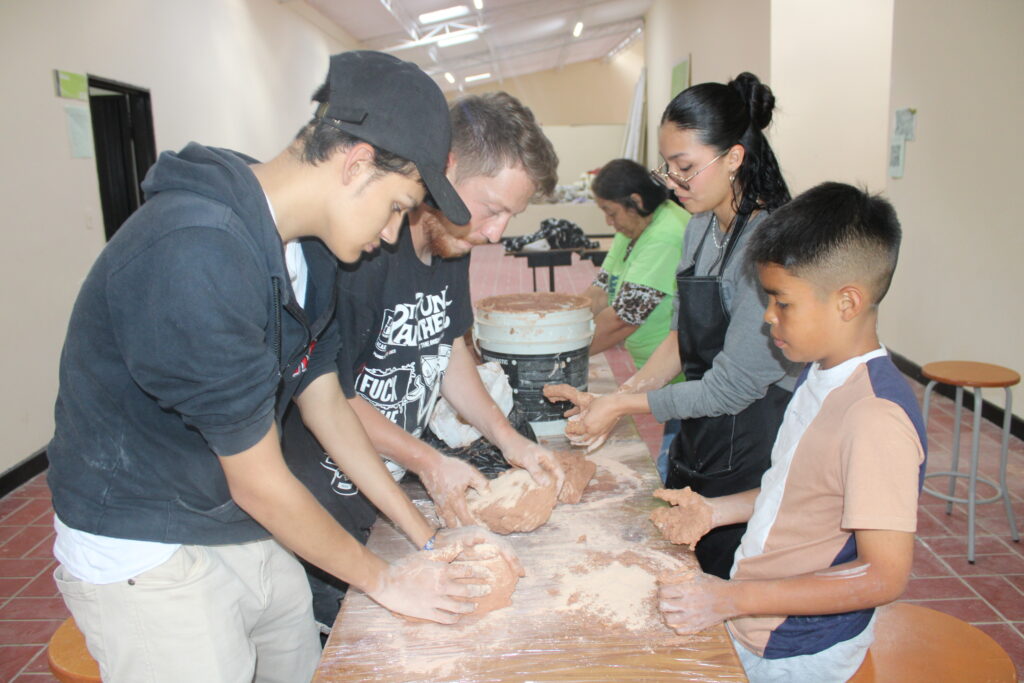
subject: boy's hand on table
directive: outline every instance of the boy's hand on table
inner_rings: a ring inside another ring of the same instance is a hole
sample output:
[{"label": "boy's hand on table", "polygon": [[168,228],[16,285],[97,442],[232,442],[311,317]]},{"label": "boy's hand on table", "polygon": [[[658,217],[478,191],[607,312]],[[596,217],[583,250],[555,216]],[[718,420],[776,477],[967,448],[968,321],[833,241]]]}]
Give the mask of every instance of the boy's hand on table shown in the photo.
[{"label": "boy's hand on table", "polygon": [[738,615],[730,591],[730,583],[713,575],[706,574],[695,568],[674,574],[659,576],[659,598],[658,607],[666,624],[680,635],[695,634]]},{"label": "boy's hand on table", "polygon": [[[455,624],[462,615],[473,611],[476,605],[470,600],[488,594],[491,589],[486,571],[469,563],[452,564],[452,560],[461,552],[462,545],[455,544],[441,549],[410,554],[390,564],[380,577],[376,587],[367,591],[369,597],[393,612],[408,616],[444,624]],[[474,582],[464,583],[455,579],[470,578]]]},{"label": "boy's hand on table", "polygon": [[430,464],[417,473],[434,504],[437,512],[447,527],[451,528],[463,525],[473,525],[478,523],[469,510],[466,498],[467,490],[472,487],[479,493],[485,493],[489,487],[487,480],[477,469],[465,461],[438,453],[438,457],[432,460]]},{"label": "boy's hand on table", "polygon": [[661,507],[651,512],[650,519],[670,543],[687,544],[692,550],[699,540],[714,527],[714,510],[711,501],[687,487],[681,490],[671,489],[659,489],[653,492],[654,496],[671,504],[669,508]]},{"label": "boy's hand on table", "polygon": [[545,486],[554,481],[556,493],[560,492],[565,479],[565,472],[552,451],[523,437],[522,442],[501,451],[506,461],[515,466],[527,470],[535,482],[541,486]]}]

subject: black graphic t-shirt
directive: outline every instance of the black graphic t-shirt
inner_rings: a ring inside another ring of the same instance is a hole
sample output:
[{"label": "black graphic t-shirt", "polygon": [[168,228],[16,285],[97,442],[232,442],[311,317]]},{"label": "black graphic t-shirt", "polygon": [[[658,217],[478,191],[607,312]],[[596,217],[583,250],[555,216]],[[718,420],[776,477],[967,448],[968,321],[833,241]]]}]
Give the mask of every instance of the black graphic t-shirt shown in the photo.
[{"label": "black graphic t-shirt", "polygon": [[[398,426],[418,438],[425,428],[440,391],[440,385],[449,362],[453,341],[469,330],[473,317],[469,285],[469,257],[442,259],[435,257],[430,265],[424,264],[415,253],[410,231],[404,226],[394,253],[382,249],[375,257],[339,274],[339,325],[343,339],[338,364],[342,387],[348,397],[358,395]],[[389,467],[398,479],[402,473],[392,462]]]},{"label": "black graphic t-shirt", "polygon": [[[473,320],[469,283],[469,256],[455,259],[434,258],[430,266],[423,263],[415,253],[407,224],[400,232],[399,242],[392,248],[385,248],[354,266],[343,265],[338,274],[337,325],[341,339],[337,362],[340,384],[347,398],[359,395],[392,421],[417,437],[426,426],[451,355],[452,342],[467,331]],[[285,457],[291,470],[326,508],[355,535],[370,529],[376,512],[351,481],[334,463],[303,424],[297,410],[285,418],[283,442]],[[385,460],[396,480],[405,473],[400,466]]]}]

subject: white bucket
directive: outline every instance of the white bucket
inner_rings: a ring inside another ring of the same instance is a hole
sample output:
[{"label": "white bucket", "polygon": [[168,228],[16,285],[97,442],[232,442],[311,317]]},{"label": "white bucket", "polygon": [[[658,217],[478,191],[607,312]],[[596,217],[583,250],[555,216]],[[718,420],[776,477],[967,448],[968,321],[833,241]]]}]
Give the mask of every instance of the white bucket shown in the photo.
[{"label": "white bucket", "polygon": [[544,384],[568,383],[584,392],[587,388],[589,365],[589,348],[595,326],[587,297],[554,293],[496,295],[477,302],[474,335],[483,360],[498,362],[508,377],[513,393],[514,407],[532,424],[563,421],[562,413],[572,405],[566,402],[550,403],[542,395]]},{"label": "white bucket", "polygon": [[532,355],[541,355],[575,350],[590,344],[595,329],[589,300],[581,296],[540,292],[529,294],[513,294],[490,297],[477,301],[474,333],[479,347],[500,353]]}]

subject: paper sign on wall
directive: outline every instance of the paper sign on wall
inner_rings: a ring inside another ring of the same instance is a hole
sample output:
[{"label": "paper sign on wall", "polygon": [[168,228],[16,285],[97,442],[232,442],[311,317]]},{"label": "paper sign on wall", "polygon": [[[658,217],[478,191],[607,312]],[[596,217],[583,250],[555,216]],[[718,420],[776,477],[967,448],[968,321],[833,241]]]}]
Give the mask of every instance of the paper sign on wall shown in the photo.
[{"label": "paper sign on wall", "polygon": [[63,71],[55,70],[56,88],[58,97],[84,101],[88,101],[88,80],[86,75]]},{"label": "paper sign on wall", "polygon": [[901,137],[907,141],[913,141],[915,137],[916,109],[910,108],[905,108],[896,111],[895,135]]},{"label": "paper sign on wall", "polygon": [[672,77],[670,98],[673,97],[683,90],[690,86],[690,59],[688,57],[675,65],[672,70]]},{"label": "paper sign on wall", "polygon": [[895,122],[893,135],[890,140],[888,156],[889,160],[889,177],[894,178],[902,178],[904,174],[904,169],[906,153],[906,142],[915,140],[916,115],[917,110],[913,108],[904,108],[895,111]]}]

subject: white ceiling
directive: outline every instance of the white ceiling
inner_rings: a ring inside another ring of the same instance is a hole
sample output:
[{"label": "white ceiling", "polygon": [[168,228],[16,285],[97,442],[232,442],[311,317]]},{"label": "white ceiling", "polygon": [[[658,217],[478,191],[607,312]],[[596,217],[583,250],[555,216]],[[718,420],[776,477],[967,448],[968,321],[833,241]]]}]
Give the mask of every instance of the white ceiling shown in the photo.
[{"label": "white ceiling", "polygon": [[[313,7],[369,49],[385,51],[418,64],[447,91],[486,84],[574,63],[606,57],[641,35],[644,17],[653,0],[481,0],[482,9],[476,9],[474,0],[305,0]],[[439,23],[422,24],[417,20],[420,14],[463,4],[469,11],[465,16]],[[443,34],[480,32],[480,38],[471,42],[443,47],[435,43]],[[466,77],[489,72],[489,77],[466,83]],[[572,35],[577,21],[584,24],[579,38]],[[456,80],[453,85],[444,77],[447,72]]]}]

